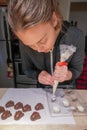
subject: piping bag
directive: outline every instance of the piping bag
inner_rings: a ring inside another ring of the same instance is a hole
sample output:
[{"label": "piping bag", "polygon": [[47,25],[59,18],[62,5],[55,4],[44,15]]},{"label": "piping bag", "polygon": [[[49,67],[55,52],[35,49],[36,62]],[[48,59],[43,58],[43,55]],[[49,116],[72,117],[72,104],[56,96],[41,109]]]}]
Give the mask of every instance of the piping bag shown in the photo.
[{"label": "piping bag", "polygon": [[[69,57],[73,55],[72,54],[76,51],[76,47],[72,45],[67,45],[61,44],[60,47],[60,62],[58,62],[55,64],[61,66],[66,65],[67,67],[68,63],[65,61],[68,60]],[[55,101],[56,99],[56,94],[55,94],[57,87],[59,83],[56,79],[54,82],[53,88],[52,101]]]}]

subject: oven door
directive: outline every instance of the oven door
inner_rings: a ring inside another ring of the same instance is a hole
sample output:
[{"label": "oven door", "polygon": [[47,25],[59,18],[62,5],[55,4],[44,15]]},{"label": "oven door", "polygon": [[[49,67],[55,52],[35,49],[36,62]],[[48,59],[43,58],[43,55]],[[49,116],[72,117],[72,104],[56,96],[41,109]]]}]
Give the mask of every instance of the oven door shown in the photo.
[{"label": "oven door", "polygon": [[17,87],[17,84],[21,84],[22,86],[22,84],[27,85],[36,85],[37,83],[37,81],[27,77],[24,73],[22,67],[22,62],[20,61],[16,61],[15,64],[15,83]]}]

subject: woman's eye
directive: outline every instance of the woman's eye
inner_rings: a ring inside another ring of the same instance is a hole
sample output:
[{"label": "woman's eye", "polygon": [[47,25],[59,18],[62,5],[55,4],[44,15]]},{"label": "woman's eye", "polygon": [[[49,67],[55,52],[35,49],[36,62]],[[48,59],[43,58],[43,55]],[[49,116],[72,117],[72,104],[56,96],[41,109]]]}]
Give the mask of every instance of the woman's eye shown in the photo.
[{"label": "woman's eye", "polygon": [[40,43],[45,45],[47,42],[47,38],[42,41]]},{"label": "woman's eye", "polygon": [[45,42],[39,42],[38,45],[45,45],[47,43]]}]

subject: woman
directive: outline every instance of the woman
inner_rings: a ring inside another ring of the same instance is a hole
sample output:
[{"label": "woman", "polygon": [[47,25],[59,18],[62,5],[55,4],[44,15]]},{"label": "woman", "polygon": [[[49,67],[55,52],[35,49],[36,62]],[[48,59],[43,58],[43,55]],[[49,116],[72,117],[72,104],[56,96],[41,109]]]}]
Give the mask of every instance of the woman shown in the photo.
[{"label": "woman", "polygon": [[[21,47],[21,53],[24,73],[29,77],[37,80],[37,85],[40,84],[40,86],[43,85],[49,85],[53,86],[54,82],[54,80],[58,80],[61,84],[73,84],[73,81],[79,76],[81,72],[83,67],[84,55],[84,38],[83,34],[80,30],[73,27],[68,27],[70,28],[66,29],[63,24],[63,18],[60,12],[59,7],[57,0],[10,0],[8,8],[8,20],[11,27],[13,31],[22,42]],[[59,61],[60,61],[60,44],[71,45],[75,46],[76,48],[76,52],[66,61],[68,62],[68,66],[60,66],[55,64]],[[66,31],[64,34],[63,30],[63,26]]]}]

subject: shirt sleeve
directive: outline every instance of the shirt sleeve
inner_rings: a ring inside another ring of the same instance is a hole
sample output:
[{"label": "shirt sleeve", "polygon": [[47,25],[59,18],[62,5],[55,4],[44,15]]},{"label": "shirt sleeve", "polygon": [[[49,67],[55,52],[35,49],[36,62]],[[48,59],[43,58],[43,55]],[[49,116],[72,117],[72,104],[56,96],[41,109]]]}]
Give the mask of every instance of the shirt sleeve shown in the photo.
[{"label": "shirt sleeve", "polygon": [[69,69],[72,73],[72,79],[77,79],[81,73],[83,69],[83,65],[84,61],[85,51],[84,52],[85,48],[85,37],[82,32],[83,31],[77,30],[79,31],[76,31],[74,35],[76,36],[72,38],[74,39],[72,39],[74,43],[72,43],[76,45],[76,51],[71,58],[71,60],[69,64]]}]

